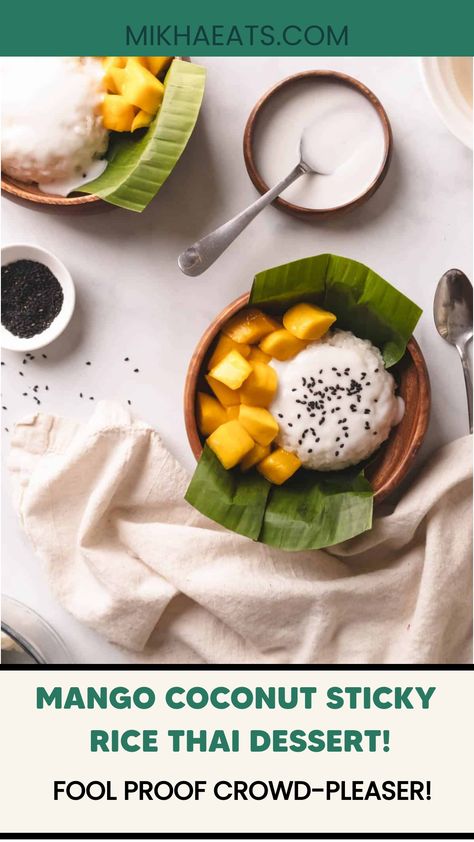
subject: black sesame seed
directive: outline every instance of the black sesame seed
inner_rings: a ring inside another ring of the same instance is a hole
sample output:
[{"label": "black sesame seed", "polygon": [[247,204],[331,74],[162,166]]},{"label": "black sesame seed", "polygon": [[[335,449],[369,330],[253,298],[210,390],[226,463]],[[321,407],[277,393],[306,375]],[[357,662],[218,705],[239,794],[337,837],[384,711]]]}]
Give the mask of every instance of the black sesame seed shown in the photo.
[{"label": "black sesame seed", "polygon": [[9,428],[5,427],[4,430],[8,433],[9,432]]},{"label": "black sesame seed", "polygon": [[94,398],[95,397],[91,396],[90,395],[89,400],[94,400]]},{"label": "black sesame seed", "polygon": [[26,392],[22,393],[23,396],[27,396],[28,394],[29,393]]},{"label": "black sesame seed", "polygon": [[7,410],[7,407],[6,406],[2,406],[2,410]]},{"label": "black sesame seed", "polygon": [[376,402],[377,404],[378,400],[377,398],[376,398],[374,398],[374,402]]},{"label": "black sesame seed", "polygon": [[349,434],[347,432],[345,433],[344,434],[345,438],[349,438]]},{"label": "black sesame seed", "polygon": [[297,418],[298,420],[301,419],[301,414],[297,414]]},{"label": "black sesame seed", "polygon": [[284,414],[279,413],[278,412],[278,417],[281,418],[285,417],[282,415]]},{"label": "black sesame seed", "polygon": [[24,376],[22,371],[19,371],[19,375],[22,376]]},{"label": "black sesame seed", "polygon": [[3,361],[1,361],[1,365],[4,366],[5,364],[5,362]]},{"label": "black sesame seed", "polygon": [[369,408],[365,408],[367,409],[364,409],[364,414],[370,414],[371,410]]},{"label": "black sesame seed", "polygon": [[308,452],[308,454],[313,452],[312,448],[309,448],[307,452]]},{"label": "black sesame seed", "polygon": [[132,401],[131,403],[131,400],[128,399],[127,401],[128,405],[131,405]]},{"label": "black sesame seed", "polygon": [[376,368],[375,370],[374,368],[374,373],[378,373],[379,369],[380,368]]},{"label": "black sesame seed", "polygon": [[293,389],[290,391],[295,392],[298,390],[296,388],[291,388]]},{"label": "black sesame seed", "polygon": [[332,370],[333,371],[337,371],[337,368],[336,367],[332,367],[331,371]]},{"label": "black sesame seed", "polygon": [[91,364],[90,360],[89,362],[88,360],[85,364],[88,366],[92,365]]},{"label": "black sesame seed", "polygon": [[79,396],[81,397],[79,398],[83,398],[83,393],[81,392]]},{"label": "black sesame seed", "polygon": [[339,455],[339,451],[335,451],[335,456],[338,457]]},{"label": "black sesame seed", "polygon": [[288,427],[293,427],[293,424],[290,422],[288,422]]},{"label": "black sesame seed", "polygon": [[320,442],[320,438],[318,437],[316,437],[315,442],[318,443]]},{"label": "black sesame seed", "polygon": [[49,386],[47,385],[45,385],[45,390],[48,391],[49,390]]},{"label": "black sesame seed", "polygon": [[336,440],[336,442],[340,441],[340,437],[337,437]]},{"label": "black sesame seed", "polygon": [[47,355],[43,353],[42,356],[42,358],[47,359]]},{"label": "black sesame seed", "polygon": [[374,436],[378,435],[377,431],[374,431],[373,434]]},{"label": "black sesame seed", "polygon": [[126,362],[130,361],[129,360],[129,357],[125,357],[124,360]]},{"label": "black sesame seed", "polygon": [[138,373],[139,371],[139,370],[137,367],[135,370],[134,368],[134,373]]},{"label": "black sesame seed", "polygon": [[344,443],[341,443],[340,445],[340,449],[343,449],[344,447]]}]

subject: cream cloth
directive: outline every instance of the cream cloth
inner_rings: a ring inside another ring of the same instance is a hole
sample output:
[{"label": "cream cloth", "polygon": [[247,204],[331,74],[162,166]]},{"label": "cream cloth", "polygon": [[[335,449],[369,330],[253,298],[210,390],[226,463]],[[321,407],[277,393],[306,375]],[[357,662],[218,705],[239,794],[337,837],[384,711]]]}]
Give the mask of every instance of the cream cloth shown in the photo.
[{"label": "cream cloth", "polygon": [[37,414],[16,425],[10,458],[16,505],[23,527],[45,565],[50,584],[58,600],[78,619],[114,643],[142,653],[143,661],[190,663],[465,663],[471,660],[471,475],[471,437],[463,438],[442,448],[416,477],[392,513],[376,517],[373,530],[329,551],[289,553],[269,548],[228,532],[196,512],[183,498],[189,477],[164,447],[157,433],[116,404],[100,403],[88,424],[80,425],[59,417]]}]

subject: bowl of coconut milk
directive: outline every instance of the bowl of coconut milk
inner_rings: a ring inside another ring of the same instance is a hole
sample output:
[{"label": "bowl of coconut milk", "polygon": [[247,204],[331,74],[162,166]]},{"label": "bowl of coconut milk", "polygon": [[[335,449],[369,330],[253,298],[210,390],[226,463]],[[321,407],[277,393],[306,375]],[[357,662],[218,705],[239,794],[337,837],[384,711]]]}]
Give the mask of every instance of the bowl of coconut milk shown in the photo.
[{"label": "bowl of coconut milk", "polygon": [[380,101],[363,83],[343,73],[325,70],[310,70],[288,77],[275,85],[259,100],[250,115],[244,133],[244,156],[249,176],[260,193],[264,193],[289,172],[298,156],[298,148],[301,136],[310,127],[316,150],[322,144],[333,151],[337,163],[332,172],[325,175],[311,174],[289,186],[274,204],[284,210],[306,216],[323,216],[346,211],[363,203],[376,191],[383,181],[388,170],[392,148],[392,134],[389,119]]}]

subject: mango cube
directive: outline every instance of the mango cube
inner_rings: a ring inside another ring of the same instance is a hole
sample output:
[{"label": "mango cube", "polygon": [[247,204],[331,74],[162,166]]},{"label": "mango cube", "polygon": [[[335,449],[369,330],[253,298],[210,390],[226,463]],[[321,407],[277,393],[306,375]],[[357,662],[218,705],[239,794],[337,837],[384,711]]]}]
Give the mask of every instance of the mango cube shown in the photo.
[{"label": "mango cube", "polygon": [[289,309],[283,317],[283,325],[288,331],[301,340],[312,341],[320,339],[327,331],[336,320],[336,316],[332,313],[312,304],[304,303],[299,303]]},{"label": "mango cube", "polygon": [[257,344],[261,339],[269,333],[280,327],[279,323],[256,308],[251,308],[238,313],[224,326],[223,333],[239,343]]},{"label": "mango cube", "polygon": [[247,358],[249,362],[253,363],[254,362],[259,362],[266,363],[270,362],[271,358],[269,354],[264,353],[260,348],[256,347],[251,347],[250,352]]},{"label": "mango cube", "polygon": [[215,379],[210,375],[206,375],[206,380],[220,403],[226,408],[232,406],[240,404],[240,394],[239,390],[232,390],[227,386]]},{"label": "mango cube", "polygon": [[243,472],[246,472],[256,465],[263,459],[271,453],[270,446],[263,447],[256,442],[253,448],[244,458],[240,463],[240,467]]},{"label": "mango cube", "polygon": [[226,410],[227,420],[234,420],[238,419],[240,409],[240,405],[236,405],[234,406],[230,406],[226,408]]},{"label": "mango cube", "polygon": [[217,457],[225,469],[231,469],[241,461],[254,447],[254,442],[251,437],[237,420],[232,420],[223,424],[216,429],[207,440],[207,444]]},{"label": "mango cube", "polygon": [[260,407],[241,405],[239,413],[239,422],[253,439],[257,443],[264,447],[269,445],[277,436],[279,429],[278,423],[276,421],[268,410]]},{"label": "mango cube", "polygon": [[103,65],[105,73],[113,67],[124,68],[127,61],[126,57],[120,56],[106,56],[103,60]]},{"label": "mango cube", "polygon": [[199,392],[197,396],[196,407],[196,412],[198,427],[203,436],[209,436],[218,427],[227,421],[227,414],[225,408],[213,397],[205,393]]},{"label": "mango cube", "polygon": [[164,86],[148,69],[137,62],[133,61],[128,61],[124,73],[124,79],[122,87],[122,93],[128,102],[140,109],[150,114],[156,113],[162,101],[164,93]]},{"label": "mango cube", "polygon": [[148,68],[153,74],[155,76],[157,76],[163,72],[168,69],[174,57],[165,56],[167,57],[155,57],[147,56],[146,61]]},{"label": "mango cube", "polygon": [[240,392],[240,399],[242,404],[254,406],[268,407],[274,398],[278,384],[278,378],[275,369],[264,363],[257,362],[251,363],[252,369],[251,373],[242,385]]},{"label": "mango cube", "polygon": [[103,123],[106,129],[121,132],[126,131],[130,131],[135,115],[135,109],[123,96],[116,94],[105,94],[102,104],[102,111]]},{"label": "mango cube", "polygon": [[146,112],[141,109],[135,116],[132,124],[131,131],[133,132],[138,129],[148,127],[153,119],[153,115]]},{"label": "mango cube", "polygon": [[270,482],[276,485],[281,485],[287,480],[299,469],[302,464],[298,457],[294,454],[280,448],[275,450],[257,464],[257,470]]},{"label": "mango cube", "polygon": [[281,361],[289,359],[305,348],[307,343],[297,338],[285,328],[281,328],[267,335],[260,343],[260,349],[269,354],[273,357]]},{"label": "mango cube", "polygon": [[233,349],[215,366],[211,369],[210,374],[214,379],[222,383],[232,390],[239,389],[244,381],[252,373],[252,367],[239,352]]},{"label": "mango cube", "polygon": [[250,345],[235,342],[234,340],[224,334],[221,334],[208,364],[209,369],[211,369],[219,363],[227,354],[231,350],[237,350],[243,357],[248,358],[251,352]]}]

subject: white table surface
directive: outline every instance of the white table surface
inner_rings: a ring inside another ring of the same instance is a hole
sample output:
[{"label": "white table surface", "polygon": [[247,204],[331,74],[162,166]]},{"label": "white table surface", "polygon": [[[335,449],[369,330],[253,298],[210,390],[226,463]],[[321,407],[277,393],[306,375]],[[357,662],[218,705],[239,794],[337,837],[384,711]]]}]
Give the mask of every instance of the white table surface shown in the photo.
[{"label": "white table surface", "polygon": [[[266,267],[323,252],[339,253],[366,263],[420,304],[425,310],[416,332],[430,370],[433,395],[431,426],[420,458],[468,431],[464,388],[458,356],[436,334],[432,319],[432,300],[437,281],[446,268],[459,267],[472,277],[472,154],[446,130],[429,101],[421,79],[418,60],[411,58],[213,58],[199,59],[208,69],[207,89],[199,123],[181,161],[150,207],[141,215],[102,204],[65,213],[2,198],[2,244],[25,242],[42,245],[56,253],[68,265],[77,286],[77,311],[67,332],[32,362],[22,367],[22,356],[3,352],[3,427],[11,429],[16,420],[36,409],[32,398],[21,396],[28,386],[40,384],[41,410],[86,419],[95,405],[80,395],[132,401],[134,412],[157,427],[170,450],[190,470],[194,467],[183,424],[182,395],[188,360],[202,332],[223,306],[250,287],[254,273]],[[180,273],[175,260],[182,249],[252,201],[257,194],[247,175],[242,156],[242,136],[248,113],[261,94],[286,75],[309,68],[332,68],[357,76],[380,97],[392,123],[395,150],[388,177],[369,203],[343,217],[319,222],[300,221],[270,206],[204,276],[191,280]],[[23,533],[12,508],[8,477],[4,483],[2,591],[34,607],[59,631],[77,663],[143,661],[118,650],[75,621],[52,597],[40,564]],[[9,434],[4,431],[3,461],[8,456]]]}]

